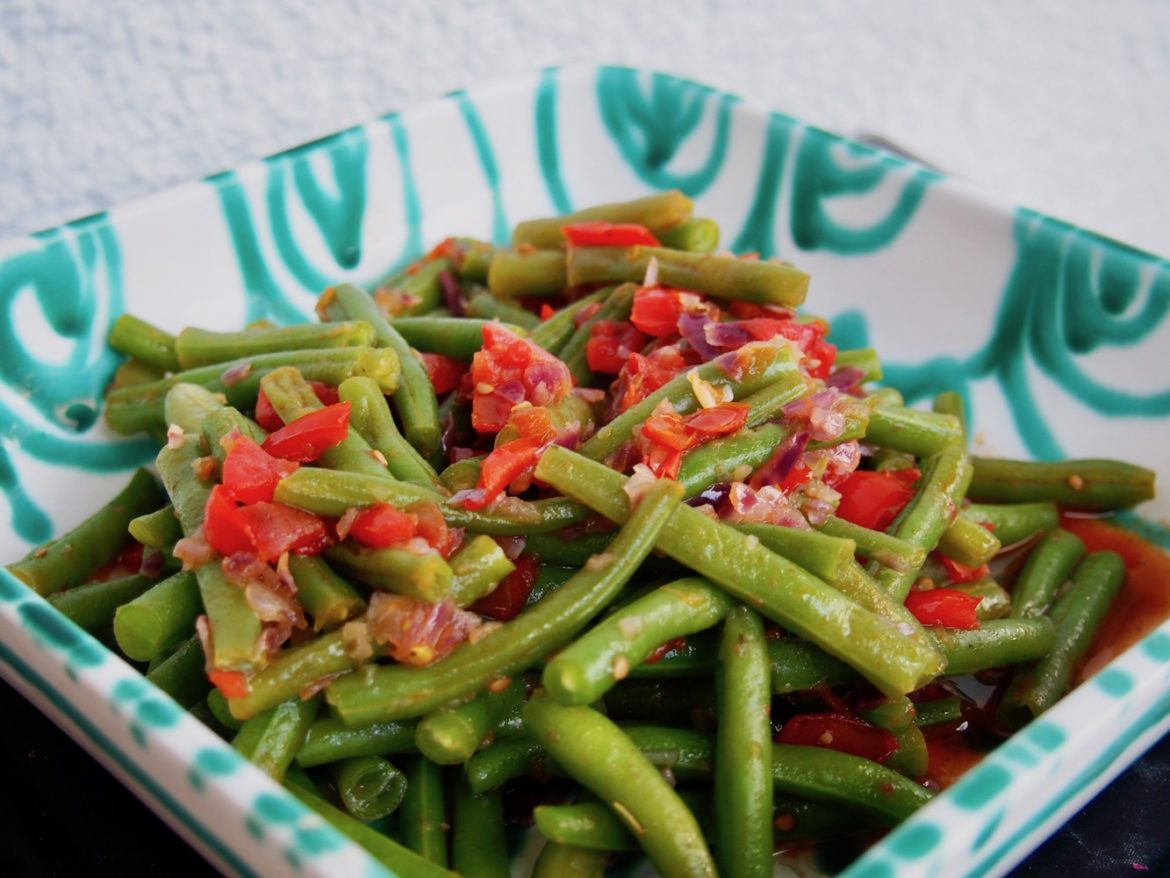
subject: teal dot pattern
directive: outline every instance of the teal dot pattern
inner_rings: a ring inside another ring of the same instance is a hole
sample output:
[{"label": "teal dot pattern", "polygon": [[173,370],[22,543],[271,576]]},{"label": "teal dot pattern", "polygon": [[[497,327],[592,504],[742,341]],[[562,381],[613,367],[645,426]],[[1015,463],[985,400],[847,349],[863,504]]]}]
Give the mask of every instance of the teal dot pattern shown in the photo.
[{"label": "teal dot pattern", "polygon": [[[1161,438],[1170,419],[1170,390],[1153,374],[1137,385],[1116,386],[1116,370],[1095,371],[1095,358],[1143,357],[1170,313],[1170,263],[1027,210],[989,212],[942,176],[694,82],[625,67],[543,70],[509,87],[461,90],[416,111],[392,114],[213,177],[137,211],[114,210],[33,235],[0,250],[0,493],[13,537],[5,558],[60,531],[69,508],[49,496],[42,478],[70,487],[69,506],[87,506],[85,473],[121,473],[154,456],[152,441],[111,437],[101,425],[101,392],[120,360],[103,342],[112,320],[159,295],[135,281],[161,228],[182,242],[189,228],[216,229],[175,252],[177,280],[211,262],[222,267],[215,291],[236,319],[303,322],[324,285],[345,280],[372,288],[405,266],[443,233],[469,233],[504,244],[512,221],[656,189],[679,187],[722,224],[728,247],[799,261],[823,289],[841,294],[814,303],[834,315],[834,339],[843,346],[886,345],[899,309],[868,307],[885,284],[922,306],[905,268],[940,243],[935,230],[971,220],[967,252],[1000,272],[952,294],[989,303],[985,333],[974,320],[967,349],[920,339],[918,360],[888,363],[886,379],[914,401],[950,385],[961,388],[975,427],[1040,459],[1075,451],[1082,436],[1057,433],[1049,398],[1056,392],[1075,400],[1085,432],[1123,422],[1135,454],[1162,468]],[[243,875],[268,852],[264,874],[324,874],[327,861],[379,877],[389,874],[184,714],[177,706],[6,573],[0,572],[0,643],[39,675],[49,700],[79,698],[127,739],[126,764],[170,774],[168,807]],[[1169,723],[1170,625],[1166,625],[996,752],[848,869],[847,876],[977,875],[1009,865],[1148,736]],[[1170,531],[1133,515],[1122,523],[1170,547]],[[441,141],[468,159],[444,163]],[[926,296],[953,292],[930,278]],[[452,228],[451,217],[467,217],[468,227]]]}]

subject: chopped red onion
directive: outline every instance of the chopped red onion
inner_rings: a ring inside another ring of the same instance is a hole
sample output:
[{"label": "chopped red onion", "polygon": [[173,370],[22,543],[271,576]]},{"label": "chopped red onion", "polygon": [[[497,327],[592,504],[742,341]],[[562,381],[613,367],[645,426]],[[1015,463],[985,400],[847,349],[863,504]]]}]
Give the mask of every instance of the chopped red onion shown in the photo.
[{"label": "chopped red onion", "polygon": [[458,282],[450,272],[442,271],[438,275],[444,303],[453,317],[464,317],[465,311],[462,290]]},{"label": "chopped red onion", "polygon": [[220,380],[225,388],[230,387],[238,383],[247,377],[252,370],[252,364],[249,360],[232,366],[225,370],[220,376]]},{"label": "chopped red onion", "polygon": [[785,479],[800,460],[809,443],[810,435],[806,430],[787,435],[776,449],[769,461],[752,476],[751,485],[756,488],[781,482]]},{"label": "chopped red onion", "polygon": [[832,373],[825,381],[827,386],[849,393],[859,388],[865,376],[865,372],[860,368],[853,366],[843,366]]},{"label": "chopped red onion", "polygon": [[510,560],[514,560],[520,556],[523,552],[526,544],[526,538],[523,536],[501,536],[495,537],[495,540]]}]

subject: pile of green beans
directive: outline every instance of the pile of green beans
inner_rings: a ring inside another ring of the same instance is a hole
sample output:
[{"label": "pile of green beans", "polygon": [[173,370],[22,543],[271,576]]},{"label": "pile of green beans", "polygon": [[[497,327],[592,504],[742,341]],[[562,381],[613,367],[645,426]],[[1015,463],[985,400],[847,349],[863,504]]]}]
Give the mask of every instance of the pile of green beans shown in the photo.
[{"label": "pile of green beans", "polygon": [[[966,450],[969,416],[958,393],[940,394],[931,411],[908,408],[893,388],[861,388],[837,438],[808,445],[812,452],[859,441],[861,468],[877,474],[913,470],[907,502],[881,531],[824,511],[794,525],[725,514],[728,486],[770,471],[781,451],[805,440],[789,406],[825,388],[794,344],[757,340],[663,378],[624,410],[604,394],[614,376],[597,372],[590,342],[616,324],[635,323],[648,272],[662,285],[781,314],[804,303],[809,277],[791,264],[718,254],[719,227],[677,191],[519,223],[507,248],[456,237],[382,283],[374,295],[349,283],[322,292],[318,325],[172,333],[125,314],[114,322],[109,344],[128,358],[106,399],[105,420],[116,432],[167,435],[152,473],[143,469],[97,514],[7,569],[75,623],[107,641],[265,773],[402,878],[511,876],[507,823],[533,821],[544,840],[532,876],[600,875],[618,860],[644,854],[665,878],[771,876],[777,846],[887,830],[930,801],[929,755],[936,728],[955,735],[971,708],[961,677],[992,671],[1002,680],[993,723],[1006,735],[1043,713],[1069,691],[1126,576],[1122,560],[1061,528],[1061,510],[1125,510],[1153,497],[1153,472],[1107,459],[1040,463],[971,457]],[[333,528],[322,550],[273,559],[267,585],[293,583],[297,636],[276,650],[264,646],[274,624],[227,565],[201,558],[208,504],[240,435],[263,445],[272,416],[285,425],[318,415],[332,390],[349,419],[330,446],[274,484],[272,501]],[[541,406],[558,438],[540,449],[532,488],[471,510],[465,494],[483,483],[493,455],[528,437],[514,420],[493,436],[475,434],[469,396],[480,384],[437,394],[429,368],[478,362],[490,320],[563,363],[578,391]],[[369,633],[387,596],[462,613],[500,614],[439,659],[415,667]],[[711,395],[742,404],[742,429],[686,447],[674,479],[629,475],[650,417],[688,417],[714,405]],[[345,535],[358,512],[385,503],[414,516],[439,515],[455,535],[449,552],[411,542],[372,547]],[[831,732],[793,743],[796,716],[807,722],[847,721],[892,745],[878,761],[841,748]],[[973,628],[946,627],[914,613],[910,595],[948,588],[974,610]],[[634,223],[649,244],[566,245],[566,225],[612,233]],[[865,385],[883,376],[875,350],[838,351],[835,365]],[[518,814],[519,802],[557,800]],[[512,612],[484,609],[507,596]]]}]

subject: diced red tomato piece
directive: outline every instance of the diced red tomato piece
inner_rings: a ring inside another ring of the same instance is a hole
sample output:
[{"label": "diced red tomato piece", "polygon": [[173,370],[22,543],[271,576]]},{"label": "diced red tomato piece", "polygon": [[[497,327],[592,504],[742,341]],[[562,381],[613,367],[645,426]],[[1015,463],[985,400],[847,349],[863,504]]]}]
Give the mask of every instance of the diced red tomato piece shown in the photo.
[{"label": "diced red tomato piece", "polygon": [[421,537],[446,559],[457,550],[462,540],[462,529],[453,530],[447,524],[438,505],[428,500],[410,505],[407,510],[417,520],[417,535]]},{"label": "diced red tomato piece", "polygon": [[551,405],[563,399],[572,389],[573,384],[571,374],[563,362],[526,339],[519,337],[498,323],[488,323],[483,326],[484,346],[474,356],[470,372],[472,383],[472,425],[478,432],[497,432],[504,426],[514,406],[524,400],[538,406]]},{"label": "diced red tomato piece", "polygon": [[680,469],[682,453],[712,438],[730,434],[739,430],[746,421],[749,407],[741,403],[725,403],[709,408],[699,410],[684,418],[672,412],[665,412],[652,415],[642,424],[641,436],[650,447],[644,451],[643,461],[658,477],[675,478]]},{"label": "diced red tomato piece", "polygon": [[823,747],[881,763],[899,748],[892,733],[850,716],[833,713],[817,714],[799,714],[785,722],[775,740],[781,744]]},{"label": "diced red tomato piece", "polygon": [[643,333],[658,338],[667,338],[677,335],[677,325],[682,312],[682,305],[674,294],[659,287],[643,287],[636,292],[630,318],[631,323]]},{"label": "diced red tomato piece", "polygon": [[278,458],[269,454],[248,436],[241,436],[234,441],[225,458],[222,469],[222,483],[234,500],[246,504],[264,501],[271,502],[279,481],[298,469],[299,463]]},{"label": "diced red tomato piece", "polygon": [[238,509],[238,514],[245,522],[253,538],[254,550],[264,561],[275,562],[285,551],[303,555],[312,555],[318,553],[331,544],[332,540],[325,522],[314,514],[282,504],[262,502]]},{"label": "diced red tomato piece", "polygon": [[787,494],[793,491],[809,481],[811,478],[811,471],[804,461],[800,460],[791,468],[787,474],[776,486],[783,492]]},{"label": "diced red tomato piece", "polygon": [[214,670],[207,675],[211,683],[227,698],[242,698],[247,696],[249,691],[247,677],[243,672],[227,670]]},{"label": "diced red tomato piece", "polygon": [[639,224],[627,223],[612,223],[601,221],[590,221],[563,226],[561,230],[569,244],[575,246],[634,246],[638,245],[659,246],[659,242],[647,228]]},{"label": "diced red tomato piece", "polygon": [[919,469],[915,467],[906,467],[900,469],[890,470],[886,471],[888,475],[892,476],[911,486],[917,483],[921,477],[921,473]]},{"label": "diced red tomato piece", "polygon": [[241,513],[229,490],[220,484],[212,488],[204,509],[204,537],[215,551],[225,556],[244,551],[254,551],[254,538],[249,521]]},{"label": "diced red tomato piece", "polygon": [[837,516],[858,525],[881,531],[885,530],[914,496],[914,489],[902,479],[890,473],[856,470],[836,489],[843,495],[836,512]]},{"label": "diced red tomato piece", "polygon": [[530,438],[521,438],[506,443],[495,449],[482,461],[477,489],[463,500],[464,507],[473,510],[482,509],[502,494],[508,485],[536,464],[543,441]]},{"label": "diced red tomato piece", "polygon": [[534,556],[522,555],[515,560],[516,569],[502,580],[492,592],[475,602],[469,609],[484,616],[502,621],[508,621],[516,617],[523,609],[539,575],[539,564]]},{"label": "diced red tomato piece", "polygon": [[690,367],[676,346],[667,346],[656,349],[646,356],[636,353],[632,353],[620,373],[615,389],[615,396],[620,411],[625,411]]},{"label": "diced red tomato piece", "polygon": [[932,590],[910,593],[905,602],[905,606],[923,625],[944,627],[963,630],[973,630],[979,628],[980,624],[976,612],[981,599],[956,590],[944,588],[937,588]]},{"label": "diced red tomato piece", "polygon": [[644,438],[655,445],[663,447],[670,450],[685,451],[694,444],[692,435],[686,428],[683,418],[675,413],[658,413],[650,416],[642,425],[641,433]]},{"label": "diced red tomato piece", "polygon": [[937,553],[938,559],[946,571],[949,581],[954,584],[962,584],[974,582],[989,575],[989,565],[970,566],[957,561],[946,556],[941,553]]},{"label": "diced red tomato piece", "polygon": [[530,406],[517,406],[511,413],[508,419],[507,426],[517,431],[520,437],[537,440],[542,443],[552,441],[556,436],[557,432],[548,409],[544,407]]},{"label": "diced red tomato piece", "polygon": [[[266,431],[270,433],[280,429],[285,424],[272,406],[262,387],[258,395],[255,413],[255,420]],[[336,404],[339,400],[339,395],[336,388],[319,381],[308,381],[309,385],[313,388],[315,394],[321,403],[326,406]]]},{"label": "diced red tomato piece", "polygon": [[590,370],[606,374],[618,374],[630,355],[644,347],[648,338],[629,322],[600,320],[591,327],[591,336],[586,346],[586,358]]},{"label": "diced red tomato piece", "polygon": [[743,403],[724,403],[700,410],[685,418],[687,430],[705,437],[715,437],[733,434],[742,428],[746,422],[750,407]]},{"label": "diced red tomato piece", "polygon": [[350,410],[350,402],[340,402],[306,414],[269,435],[261,447],[273,456],[302,463],[315,461],[326,451],[340,443],[347,436]]},{"label": "diced red tomato piece", "polygon": [[556,309],[551,306],[548,302],[542,302],[540,307],[539,314],[540,321],[546,321],[556,313]]},{"label": "diced red tomato piece", "polygon": [[422,352],[420,356],[436,394],[444,394],[459,387],[467,368],[464,363],[456,359],[445,355]]},{"label": "diced red tomato piece", "polygon": [[348,535],[360,543],[370,547],[387,547],[403,543],[414,537],[417,532],[417,518],[387,503],[379,503],[361,510],[350,525]]}]

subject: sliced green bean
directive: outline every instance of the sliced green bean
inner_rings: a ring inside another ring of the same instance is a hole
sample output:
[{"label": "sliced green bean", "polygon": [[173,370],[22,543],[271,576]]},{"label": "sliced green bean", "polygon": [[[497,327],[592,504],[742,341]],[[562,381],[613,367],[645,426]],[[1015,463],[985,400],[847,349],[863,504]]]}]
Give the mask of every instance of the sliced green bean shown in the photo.
[{"label": "sliced green bean", "polygon": [[858,348],[860,349],[838,350],[834,363],[836,368],[849,367],[859,369],[862,373],[861,384],[881,380],[883,376],[882,365],[877,353],[873,348]]},{"label": "sliced green bean", "polygon": [[494,590],[501,580],[515,570],[515,566],[495,540],[485,535],[477,535],[467,542],[448,561],[453,574],[450,597],[460,607],[467,607]]},{"label": "sliced green bean", "polygon": [[446,867],[448,863],[447,836],[449,829],[442,768],[423,757],[414,757],[406,762],[407,789],[399,811],[399,833],[405,846],[436,865]]},{"label": "sliced green bean", "polygon": [[597,205],[561,216],[523,221],[514,226],[512,242],[514,246],[527,244],[536,247],[557,248],[565,245],[562,226],[595,221],[639,224],[657,234],[679,226],[691,218],[693,207],[690,199],[676,189],[627,201]]},{"label": "sliced green bean", "polygon": [[165,378],[166,370],[160,369],[136,358],[130,358],[119,365],[115,372],[113,378],[106,391],[150,383]]},{"label": "sliced green bean", "polygon": [[962,718],[962,701],[956,696],[947,696],[915,704],[915,724],[922,728],[958,721]]},{"label": "sliced green bean", "polygon": [[632,284],[623,284],[613,291],[596,312],[583,321],[558,352],[558,356],[569,369],[576,385],[587,386],[592,379],[593,374],[588,365],[586,353],[587,345],[592,335],[593,327],[604,321],[623,321],[628,320],[633,303],[636,286]]},{"label": "sliced green bean", "polygon": [[821,532],[836,538],[852,540],[856,547],[856,554],[899,572],[919,569],[925,563],[926,553],[924,549],[896,536],[864,527],[834,516],[830,516],[815,527]]},{"label": "sliced green bean", "polygon": [[1086,547],[1080,538],[1069,532],[1058,528],[1049,532],[1037,543],[1030,553],[1024,568],[1017,579],[1013,590],[1011,615],[1017,618],[1033,618],[1044,614],[1052,602],[1058,590],[1069,578],[1085,553]]},{"label": "sliced green bean", "polygon": [[296,756],[297,764],[304,768],[328,764],[339,760],[369,756],[385,756],[418,753],[415,741],[416,724],[412,721],[379,722],[359,727],[348,727],[334,716],[324,716],[317,719],[310,725],[304,741]]},{"label": "sliced green bean", "polygon": [[151,661],[194,630],[195,620],[204,611],[198,582],[195,573],[182,572],[155,583],[147,590],[120,606],[113,615],[114,635],[122,652],[136,661]]},{"label": "sliced green bean", "polygon": [[630,831],[607,806],[594,800],[566,805],[542,805],[533,809],[533,818],[538,829],[552,844],[571,845],[597,851],[639,851],[639,845]]},{"label": "sliced green bean", "polygon": [[442,273],[451,271],[450,262],[444,258],[438,258],[420,263],[416,263],[404,273],[379,286],[372,299],[379,305],[379,314],[383,311],[400,316],[424,315],[433,312],[442,304]]},{"label": "sliced green bean", "polygon": [[568,641],[615,597],[650,551],[661,528],[677,504],[681,490],[671,482],[655,485],[636,509],[607,554],[586,565],[572,579],[525,612],[475,643],[465,643],[445,658],[424,669],[395,666],[372,667],[336,681],[326,693],[331,705],[344,721],[356,724],[425,714],[450,701],[479,692],[493,679],[519,672]]},{"label": "sliced green bean", "polygon": [[792,637],[769,641],[768,647],[771,670],[771,685],[774,694],[785,694],[852,682],[858,678],[857,672],[847,664],[831,656],[813,644]]},{"label": "sliced green bean", "polygon": [[382,756],[362,756],[339,761],[331,764],[331,776],[341,802],[346,811],[356,819],[368,822],[381,819],[396,811],[405,796],[407,783],[405,774]]},{"label": "sliced green bean", "polygon": [[292,698],[250,718],[241,727],[232,740],[232,746],[251,762],[277,781],[281,781],[302,745],[319,706],[319,699],[303,700],[299,698]]},{"label": "sliced green bean", "polygon": [[497,790],[509,781],[532,774],[548,764],[549,758],[540,743],[525,735],[497,741],[490,746],[476,753],[464,763],[465,776],[473,793],[479,795]]},{"label": "sliced green bean", "polygon": [[283,650],[264,667],[249,676],[247,695],[229,700],[233,715],[240,719],[247,719],[257,713],[298,695],[303,690],[313,684],[351,670],[360,664],[346,651],[343,639],[344,627],[321,635],[302,644]]},{"label": "sliced green bean", "polygon": [[526,694],[526,685],[522,679],[516,678],[497,693],[487,689],[461,705],[441,708],[422,719],[416,729],[416,743],[421,753],[438,764],[458,764],[467,762],[491,735],[496,727],[507,715],[521,704]]},{"label": "sliced green bean", "polygon": [[566,259],[564,250],[527,249],[512,249],[502,248],[495,251],[489,270],[488,285],[494,295],[507,299],[531,296],[551,296],[559,294],[566,288]]},{"label": "sliced green bean", "polygon": [[367,378],[357,377],[344,380],[338,389],[340,400],[351,404],[350,425],[370,446],[382,455],[391,474],[399,479],[432,489],[439,489],[442,483],[429,463],[399,431],[385,397],[376,383]]},{"label": "sliced green bean", "polygon": [[896,406],[880,405],[871,412],[865,436],[866,443],[923,457],[939,453],[949,446],[962,441],[962,424],[954,415],[938,414]]},{"label": "sliced green bean", "polygon": [[329,631],[364,612],[366,607],[365,601],[352,585],[333,571],[324,560],[317,556],[304,556],[292,554],[288,558],[289,569],[297,586],[297,598],[312,620],[315,631]]},{"label": "sliced green bean", "polygon": [[509,878],[511,871],[505,835],[505,825],[502,796],[498,793],[491,793],[480,796],[473,795],[464,779],[456,777],[453,800],[454,826],[451,849],[452,866],[463,878]]},{"label": "sliced green bean", "polygon": [[421,555],[400,547],[372,548],[342,543],[326,549],[324,554],[328,562],[356,579],[380,589],[430,602],[437,602],[452,596],[453,573],[451,566],[433,549]]},{"label": "sliced green bean", "polygon": [[916,712],[914,704],[904,696],[889,699],[863,712],[860,717],[873,725],[891,732],[898,748],[884,760],[882,764],[914,780],[926,777],[929,765],[929,756],[926,741],[920,729],[915,723]]},{"label": "sliced green bean", "polygon": [[237,732],[242,726],[244,722],[235,718],[231,713],[226,696],[217,688],[212,688],[207,693],[205,701],[209,711],[219,725],[229,732]]},{"label": "sliced green bean", "polygon": [[700,253],[713,253],[718,247],[720,236],[719,226],[714,220],[707,218],[692,218],[673,228],[660,231],[658,236],[663,246],[670,248]]},{"label": "sliced green bean", "polygon": [[747,535],[756,537],[766,548],[797,564],[815,576],[832,583],[837,579],[841,567],[852,562],[857,549],[852,539],[837,538],[817,531],[768,524],[736,523],[734,527]]},{"label": "sliced green bean", "polygon": [[130,521],[159,507],[165,500],[155,479],[144,469],[138,469],[124,488],[105,506],[68,533],[32,551],[22,560],[7,566],[8,571],[42,596],[74,587],[86,581],[95,570],[113,561],[128,541],[127,528]]},{"label": "sliced green bean", "polygon": [[990,531],[972,519],[960,513],[954,519],[940,537],[937,548],[945,556],[968,566],[977,567],[990,561],[1003,548],[1000,540]]},{"label": "sliced green bean", "polygon": [[169,503],[160,509],[136,517],[129,522],[128,531],[133,538],[144,546],[160,549],[169,547],[182,537],[182,529],[172,507]]},{"label": "sliced green bean", "polygon": [[140,596],[157,583],[154,578],[138,574],[130,576],[86,584],[49,595],[48,602],[63,615],[85,630],[91,633],[102,631],[110,625],[119,606]]},{"label": "sliced green bean", "polygon": [[549,842],[544,846],[533,868],[532,878],[603,878],[609,859],[609,854],[605,852]]},{"label": "sliced green bean", "polygon": [[1023,502],[1050,501],[1070,508],[1100,511],[1130,508],[1153,498],[1155,473],[1151,470],[1119,461],[1103,459],[1070,460],[1055,462],[1036,462],[974,457],[973,461],[975,472],[969,493],[973,500],[985,502]]},{"label": "sliced green bean", "polygon": [[965,408],[962,395],[956,391],[943,391],[935,396],[932,402],[932,411],[937,414],[951,415],[959,420],[961,430],[965,440],[967,431]]},{"label": "sliced green bean", "polygon": [[496,320],[525,328],[530,331],[540,324],[540,318],[530,311],[505,299],[498,298],[485,290],[470,297],[465,308],[468,317],[486,320]]},{"label": "sliced green bean", "polygon": [[981,524],[990,524],[993,532],[1003,546],[1011,546],[1022,542],[1044,531],[1056,528],[1059,524],[1059,511],[1053,502],[1037,502],[1035,503],[1012,503],[991,505],[974,503],[967,506],[963,511],[964,516]]},{"label": "sliced green bean", "polygon": [[949,677],[970,674],[996,667],[1033,661],[1049,653],[1055,644],[1055,629],[1046,617],[1035,619],[1002,619],[983,622],[980,628],[968,631],[936,628],[932,632],[947,660],[947,673]]},{"label": "sliced green bean", "polygon": [[[753,430],[742,430],[736,434],[708,442],[686,453],[683,457],[677,480],[684,486],[686,499],[693,498],[714,484],[746,479],[747,475],[767,462],[788,433],[787,428],[777,424],[765,424]],[[791,384],[792,392],[798,396],[803,390]]]},{"label": "sliced green bean", "polygon": [[[588,435],[593,432],[596,421],[596,417],[593,407],[579,396],[569,395],[557,403],[544,407],[552,427],[558,434],[573,429],[581,435]],[[496,448],[506,443],[523,437],[519,428],[510,422],[498,432],[494,444]]]},{"label": "sliced green bean", "polygon": [[543,563],[552,565],[580,567],[593,555],[606,551],[615,538],[616,533],[598,533],[570,537],[566,537],[555,534],[535,534],[527,538],[525,545],[525,552],[535,556]]},{"label": "sliced green bean", "polygon": [[[463,361],[469,361],[483,347],[483,327],[492,321],[446,317],[397,318],[392,325],[411,346],[421,351],[444,354]],[[522,337],[528,336],[524,327],[512,324],[502,324],[506,329]]]},{"label": "sliced green bean", "polygon": [[228,362],[261,354],[268,354],[299,350],[321,350],[341,347],[370,346],[374,344],[374,330],[369,324],[360,321],[326,324],[305,324],[283,327],[252,328],[235,332],[217,332],[190,327],[184,328],[175,339],[180,369],[192,369],[202,366]]},{"label": "sliced green bean", "polygon": [[557,354],[575,331],[578,316],[596,303],[601,303],[609,296],[614,288],[606,287],[589,294],[562,308],[545,320],[531,332],[530,340],[550,353]]},{"label": "sliced green bean", "polygon": [[193,635],[181,644],[153,669],[147,673],[146,679],[170,696],[181,706],[188,709],[206,696],[210,686],[205,670],[205,655],[198,635]]},{"label": "sliced green bean", "polygon": [[946,587],[979,599],[979,603],[976,607],[976,614],[979,620],[984,621],[1004,618],[1011,615],[1012,603],[1012,596],[992,578],[985,577],[971,583],[953,584]]},{"label": "sliced green bean", "polygon": [[524,708],[525,724],[537,740],[567,773],[609,805],[631,830],[659,872],[666,876],[715,876],[716,870],[696,819],[656,768],[621,730],[603,715],[589,707],[560,705],[548,695],[537,692]]},{"label": "sliced green bean", "polygon": [[724,875],[768,878],[772,875],[773,828],[772,824],[771,705],[770,666],[762,620],[754,611],[741,605],[729,611],[723,625],[718,670],[716,676],[720,719],[716,741],[714,790],[716,839],[715,846],[720,870]]},{"label": "sliced green bean", "polygon": [[114,322],[109,335],[109,345],[118,351],[164,372],[176,372],[180,369],[175,336],[141,319],[128,314],[121,314]]}]

